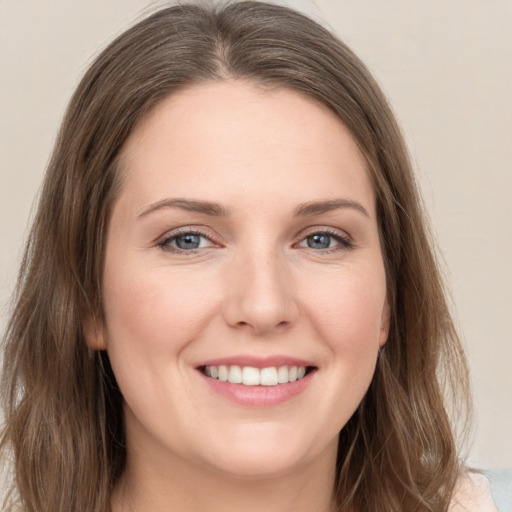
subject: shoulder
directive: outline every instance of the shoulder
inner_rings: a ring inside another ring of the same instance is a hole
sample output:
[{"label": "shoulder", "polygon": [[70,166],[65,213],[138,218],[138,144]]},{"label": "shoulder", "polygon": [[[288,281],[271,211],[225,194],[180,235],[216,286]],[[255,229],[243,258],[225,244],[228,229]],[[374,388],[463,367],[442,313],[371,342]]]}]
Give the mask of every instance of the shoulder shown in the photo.
[{"label": "shoulder", "polygon": [[449,512],[499,512],[493,500],[489,481],[485,476],[479,473],[471,472],[466,471],[459,477],[450,506]]}]

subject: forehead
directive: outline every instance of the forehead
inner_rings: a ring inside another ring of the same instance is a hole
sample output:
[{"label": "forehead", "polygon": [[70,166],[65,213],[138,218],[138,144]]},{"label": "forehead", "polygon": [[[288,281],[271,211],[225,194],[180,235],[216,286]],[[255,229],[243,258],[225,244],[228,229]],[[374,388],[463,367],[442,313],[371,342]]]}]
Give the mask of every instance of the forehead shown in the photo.
[{"label": "forehead", "polygon": [[276,200],[294,197],[299,201],[312,200],[311,194],[318,195],[322,199],[343,193],[373,196],[366,160],[349,131],[337,116],[326,107],[305,95],[284,87],[264,88],[243,81],[219,81],[190,87],[173,94],[163,101],[136,127],[123,148],[121,158],[125,172],[124,186],[129,194],[135,188],[142,201],[158,200],[158,195],[188,195],[192,183],[195,195],[208,199],[216,199],[221,193],[227,200],[231,192],[238,197],[245,196],[270,195]]}]

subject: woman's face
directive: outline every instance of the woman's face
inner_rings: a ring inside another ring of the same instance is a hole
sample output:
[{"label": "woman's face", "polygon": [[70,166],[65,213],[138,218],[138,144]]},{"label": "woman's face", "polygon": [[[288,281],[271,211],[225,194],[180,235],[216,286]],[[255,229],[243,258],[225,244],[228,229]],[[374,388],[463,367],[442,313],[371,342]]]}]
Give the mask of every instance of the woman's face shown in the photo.
[{"label": "woman's face", "polygon": [[338,434],[359,405],[372,379],[379,347],[386,343],[388,316],[386,281],[378,234],[374,194],[363,156],[346,128],[333,113],[303,95],[284,88],[265,90],[244,82],[226,81],[191,87],[166,99],[133,131],[121,154],[124,182],[110,219],[103,282],[106,325],[87,336],[90,347],[106,349],[124,398],[129,461],[152,464],[187,463],[195,467],[245,477],[280,475],[320,460],[335,460]]}]

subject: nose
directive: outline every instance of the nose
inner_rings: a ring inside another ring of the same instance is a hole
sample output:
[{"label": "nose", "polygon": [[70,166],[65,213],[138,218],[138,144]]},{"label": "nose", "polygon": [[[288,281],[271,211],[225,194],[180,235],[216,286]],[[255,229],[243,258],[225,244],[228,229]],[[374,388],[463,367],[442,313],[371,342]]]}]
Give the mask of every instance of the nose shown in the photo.
[{"label": "nose", "polygon": [[299,315],[291,273],[285,261],[274,251],[269,250],[263,253],[240,256],[227,271],[228,292],[225,298],[224,307],[225,320],[231,327],[244,330],[259,336],[263,336],[286,330],[295,323]]}]

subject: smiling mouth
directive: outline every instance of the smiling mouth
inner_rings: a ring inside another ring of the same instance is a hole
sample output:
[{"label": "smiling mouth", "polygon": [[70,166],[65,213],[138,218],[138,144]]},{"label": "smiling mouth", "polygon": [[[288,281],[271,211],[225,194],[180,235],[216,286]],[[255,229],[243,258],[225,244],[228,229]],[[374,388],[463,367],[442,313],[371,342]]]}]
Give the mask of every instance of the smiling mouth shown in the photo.
[{"label": "smiling mouth", "polygon": [[205,376],[222,382],[226,382],[248,386],[275,386],[292,383],[300,380],[318,368],[311,366],[275,366],[259,368],[249,366],[229,365],[207,365],[198,368]]}]

